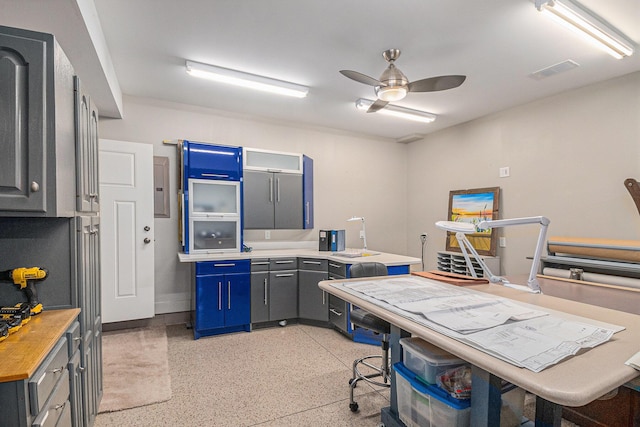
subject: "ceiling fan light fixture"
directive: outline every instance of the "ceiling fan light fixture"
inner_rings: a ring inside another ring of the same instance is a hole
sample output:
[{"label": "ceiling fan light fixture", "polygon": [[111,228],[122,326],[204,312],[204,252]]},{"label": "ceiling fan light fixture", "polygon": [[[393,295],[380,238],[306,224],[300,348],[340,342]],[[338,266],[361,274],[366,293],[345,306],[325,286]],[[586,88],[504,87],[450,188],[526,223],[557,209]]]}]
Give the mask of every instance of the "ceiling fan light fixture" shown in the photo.
[{"label": "ceiling fan light fixture", "polygon": [[374,89],[378,99],[389,102],[399,101],[406,97],[408,90],[407,86],[376,86]]},{"label": "ceiling fan light fixture", "polygon": [[538,10],[554,20],[582,37],[586,40],[593,43],[600,48],[615,58],[620,59],[633,54],[634,50],[631,44],[618,35],[616,30],[610,27],[591,12],[574,2],[567,0],[535,0],[535,5]]},{"label": "ceiling fan light fixture", "polygon": [[[389,104],[386,105],[386,106],[376,112],[376,113],[424,123],[431,123],[435,120],[437,116],[431,113],[419,110],[412,109]],[[361,111],[366,112],[374,102],[367,99],[359,98],[355,104],[356,108]]]},{"label": "ceiling fan light fixture", "polygon": [[307,96],[309,88],[293,83],[230,69],[207,64],[200,63],[186,60],[186,69],[187,73],[193,76],[207,79],[218,82],[252,89],[272,93],[299,98],[303,98]]}]

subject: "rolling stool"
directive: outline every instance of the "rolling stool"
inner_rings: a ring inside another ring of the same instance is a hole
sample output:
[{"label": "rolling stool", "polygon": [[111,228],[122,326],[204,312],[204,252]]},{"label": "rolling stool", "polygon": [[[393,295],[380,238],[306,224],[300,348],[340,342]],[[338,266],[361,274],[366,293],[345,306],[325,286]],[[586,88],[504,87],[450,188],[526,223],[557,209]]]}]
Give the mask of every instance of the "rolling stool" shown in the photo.
[{"label": "rolling stool", "polygon": [[[381,387],[390,387],[389,350],[390,323],[377,317],[362,309],[354,307],[350,313],[350,317],[351,321],[355,326],[367,329],[378,334],[382,334],[382,355],[372,355],[357,359],[353,363],[353,377],[349,380],[350,388],[350,408],[352,412],[358,411],[358,405],[354,398],[354,390],[358,382],[362,380]],[[384,264],[375,262],[366,262],[352,265],[350,269],[350,278],[384,276],[388,274],[387,268]],[[365,374],[360,371],[359,366],[365,366],[374,371],[370,374]],[[376,366],[369,362],[372,359],[381,359],[381,366]],[[382,377],[380,382],[373,379],[378,377]]]}]

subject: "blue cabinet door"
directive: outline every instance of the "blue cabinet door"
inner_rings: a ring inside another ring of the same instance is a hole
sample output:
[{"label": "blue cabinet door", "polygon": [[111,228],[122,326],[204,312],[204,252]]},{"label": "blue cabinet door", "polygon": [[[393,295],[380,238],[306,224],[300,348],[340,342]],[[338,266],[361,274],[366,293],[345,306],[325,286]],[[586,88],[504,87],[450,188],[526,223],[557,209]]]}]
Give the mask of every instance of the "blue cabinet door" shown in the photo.
[{"label": "blue cabinet door", "polygon": [[224,278],[226,287],[224,293],[226,297],[225,304],[225,326],[229,327],[231,326],[248,325],[251,321],[251,292],[250,279],[251,277],[249,273],[244,273],[240,274],[227,274]]},{"label": "blue cabinet door", "polygon": [[195,298],[196,303],[195,314],[195,329],[198,331],[207,329],[223,327],[225,324],[224,294],[226,290],[224,287],[224,275],[196,275]]},{"label": "blue cabinet door", "polygon": [[186,172],[187,178],[194,178],[228,180],[239,181],[242,176],[242,148],[238,147],[231,147],[184,141],[185,153],[187,157],[185,161]]},{"label": "blue cabinet door", "polygon": [[313,160],[305,155],[303,155],[303,229],[314,229],[314,224],[313,181]]}]

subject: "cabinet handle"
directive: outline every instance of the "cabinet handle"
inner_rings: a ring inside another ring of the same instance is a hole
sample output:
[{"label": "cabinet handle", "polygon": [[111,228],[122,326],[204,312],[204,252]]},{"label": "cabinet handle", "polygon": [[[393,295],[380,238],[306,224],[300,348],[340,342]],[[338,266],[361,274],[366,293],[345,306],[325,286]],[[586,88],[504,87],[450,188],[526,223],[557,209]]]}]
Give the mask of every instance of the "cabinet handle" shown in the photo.
[{"label": "cabinet handle", "polygon": [[310,223],[310,202],[306,202],[305,206],[306,208],[305,216],[306,220],[305,220],[307,225],[311,224]]},{"label": "cabinet handle", "polygon": [[64,408],[66,404],[66,402],[63,402],[65,403],[59,404],[53,407],[54,410],[57,411],[60,409]]},{"label": "cabinet handle", "polygon": [[222,263],[220,264],[214,264],[214,267],[235,267],[235,263]]},{"label": "cabinet handle", "polygon": [[269,263],[269,261],[265,261],[261,262],[252,262],[251,265],[268,265]]},{"label": "cabinet handle", "polygon": [[325,305],[326,303],[326,292],[324,291],[322,291],[322,304]]},{"label": "cabinet handle", "polygon": [[38,192],[40,189],[40,185],[35,181],[34,180],[31,184],[30,188],[32,192]]},{"label": "cabinet handle", "polygon": [[295,274],[291,273],[287,273],[289,274],[276,274],[276,277],[291,277]]},{"label": "cabinet handle", "polygon": [[264,305],[266,306],[268,305],[268,301],[267,284],[267,280],[265,277],[264,282]]},{"label": "cabinet handle", "polygon": [[221,286],[222,286],[221,282],[218,282],[218,310],[221,311],[221,300],[222,296],[221,291]]},{"label": "cabinet handle", "polygon": [[310,264],[317,265],[321,265],[321,262],[319,261],[308,261],[304,260],[303,263],[304,264]]},{"label": "cabinet handle", "polygon": [[293,260],[285,260],[281,261],[276,261],[276,264],[290,264],[294,262]]},{"label": "cabinet handle", "polygon": [[273,178],[269,178],[269,202],[273,203]]},{"label": "cabinet handle", "polygon": [[231,283],[232,282],[228,281],[228,296],[227,294],[228,300],[228,310],[232,309],[231,308],[231,290],[230,292]]},{"label": "cabinet handle", "polygon": [[277,202],[280,202],[280,179],[278,178],[276,178],[276,192]]},{"label": "cabinet handle", "polygon": [[202,173],[201,176],[206,177],[226,178],[230,178],[228,174],[222,174],[206,173]]},{"label": "cabinet handle", "polygon": [[343,313],[338,311],[334,309],[330,309],[330,312],[338,316],[342,316]]},{"label": "cabinet handle", "polygon": [[62,372],[64,369],[64,367],[59,367],[61,368],[56,368],[51,371],[51,373],[55,374],[58,373]]},{"label": "cabinet handle", "polygon": [[330,263],[329,264],[330,266],[336,268],[340,268],[341,266],[341,265]]}]

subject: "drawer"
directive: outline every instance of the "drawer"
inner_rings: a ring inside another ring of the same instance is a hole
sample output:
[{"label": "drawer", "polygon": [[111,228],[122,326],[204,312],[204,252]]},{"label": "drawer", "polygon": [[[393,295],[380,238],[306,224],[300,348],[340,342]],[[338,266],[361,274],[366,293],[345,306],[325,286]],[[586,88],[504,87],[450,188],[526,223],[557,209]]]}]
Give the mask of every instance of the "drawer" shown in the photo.
[{"label": "drawer", "polygon": [[270,259],[270,271],[287,270],[297,270],[297,258],[276,258],[274,259]]},{"label": "drawer", "polygon": [[347,264],[339,263],[340,262],[329,261],[328,264],[328,268],[329,276],[342,276],[339,278],[346,278],[347,276]]},{"label": "drawer", "polygon": [[330,294],[329,297],[329,317],[330,323],[337,327],[339,329],[347,333],[348,333],[348,312],[349,304],[345,301],[340,298]]},{"label": "drawer", "polygon": [[80,346],[81,334],[79,322],[75,321],[70,327],[67,331],[66,335],[68,347],[68,355],[72,355]]},{"label": "drawer", "polygon": [[54,427],[58,426],[63,427],[71,426],[71,406],[69,400],[69,372],[65,369],[61,378],[56,384],[50,399],[45,404],[43,409],[38,415],[32,424],[32,427]]},{"label": "drawer", "polygon": [[196,262],[196,274],[199,275],[217,274],[238,273],[242,273],[244,272],[249,273],[251,270],[250,260],[212,261]]},{"label": "drawer", "polygon": [[[54,387],[65,373],[69,358],[67,341],[66,337],[62,337],[32,377],[30,378],[28,383],[31,412],[33,416],[37,416],[43,408],[45,403],[50,396]],[[67,388],[68,386],[68,374],[67,376]]]},{"label": "drawer", "polygon": [[322,271],[326,272],[328,269],[328,262],[326,259],[304,258],[298,258],[298,270]]},{"label": "drawer", "polygon": [[261,259],[252,259],[251,262],[251,272],[262,272],[269,271],[269,268],[270,262],[268,258],[263,258]]}]

